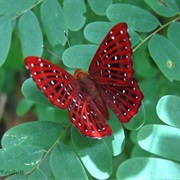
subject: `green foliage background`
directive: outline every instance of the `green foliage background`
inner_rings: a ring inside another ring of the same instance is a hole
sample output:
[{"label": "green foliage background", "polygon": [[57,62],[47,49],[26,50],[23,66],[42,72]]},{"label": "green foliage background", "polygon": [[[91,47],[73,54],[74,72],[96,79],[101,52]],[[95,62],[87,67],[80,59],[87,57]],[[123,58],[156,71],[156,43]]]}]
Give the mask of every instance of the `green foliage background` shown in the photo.
[{"label": "green foliage background", "polygon": [[[130,178],[137,179],[180,179],[180,96],[180,14],[180,0],[91,0],[15,0],[0,0],[0,123],[8,129],[14,122],[18,123],[26,122],[10,129],[4,133],[1,141],[2,149],[0,149],[0,177],[8,176],[8,179],[38,179],[68,179],[72,178],[83,179],[126,179]],[[133,59],[135,74],[144,95],[143,104],[138,113],[128,124],[121,124],[117,119],[114,114],[110,112],[111,117],[109,123],[113,130],[113,135],[99,140],[84,137],[70,123],[67,111],[53,107],[34,83],[31,78],[27,79],[28,75],[24,66],[24,58],[32,55],[41,56],[59,65],[71,73],[77,68],[87,70],[95,52],[98,46],[111,27],[120,22],[127,22],[134,52]],[[45,51],[43,52],[42,43],[63,59],[61,63],[57,57]],[[23,117],[23,121],[17,122],[10,119],[15,112],[16,118]],[[68,46],[64,31],[67,32],[71,47]],[[23,99],[20,91],[21,83],[22,89]]]}]

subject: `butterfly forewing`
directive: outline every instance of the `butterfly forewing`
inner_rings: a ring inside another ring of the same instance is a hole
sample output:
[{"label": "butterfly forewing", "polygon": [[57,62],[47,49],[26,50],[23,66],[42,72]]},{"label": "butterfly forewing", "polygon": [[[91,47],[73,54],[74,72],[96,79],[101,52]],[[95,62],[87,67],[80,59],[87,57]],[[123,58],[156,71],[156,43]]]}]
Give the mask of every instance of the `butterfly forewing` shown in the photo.
[{"label": "butterfly forewing", "polygon": [[84,93],[80,91],[78,96],[74,99],[73,99],[71,104],[69,108],[68,107],[70,119],[73,124],[78,128],[83,135],[92,137],[96,138],[100,138],[104,136],[111,135],[112,130],[106,122],[105,119],[95,105],[91,98]]},{"label": "butterfly forewing", "polygon": [[102,97],[111,110],[113,111],[121,122],[125,123],[129,122],[132,117],[137,114],[139,108],[141,104],[141,101],[143,97],[143,95],[140,90],[136,80],[133,78],[127,86],[121,86],[123,87],[115,86],[106,86],[102,87],[102,85],[99,90],[101,93]]},{"label": "butterfly forewing", "polygon": [[78,93],[79,87],[78,81],[70,74],[54,64],[42,58],[33,56],[32,56],[25,58],[25,63],[38,87],[43,91],[52,104],[58,107],[63,108],[68,108],[70,104],[72,97],[76,97]]},{"label": "butterfly forewing", "polygon": [[120,23],[115,26],[109,31],[107,35],[102,42],[97,51],[91,63],[88,71],[93,80],[98,84],[109,85],[114,85],[112,84],[120,85],[124,85],[128,84],[133,75],[132,60],[131,61],[132,54],[131,41],[130,43],[129,35],[127,31],[127,25],[124,23]]}]

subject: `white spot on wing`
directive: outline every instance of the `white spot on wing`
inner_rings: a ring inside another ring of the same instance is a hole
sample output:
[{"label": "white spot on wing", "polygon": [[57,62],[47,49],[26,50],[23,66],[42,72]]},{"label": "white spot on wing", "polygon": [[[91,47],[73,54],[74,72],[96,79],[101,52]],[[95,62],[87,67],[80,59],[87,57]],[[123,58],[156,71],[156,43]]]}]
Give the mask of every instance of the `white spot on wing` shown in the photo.
[{"label": "white spot on wing", "polygon": [[116,38],[113,36],[110,38],[113,40]]},{"label": "white spot on wing", "polygon": [[64,78],[67,79],[68,79],[67,75],[64,75]]},{"label": "white spot on wing", "polygon": [[82,100],[83,96],[80,94],[79,95],[79,96]]},{"label": "white spot on wing", "polygon": [[100,64],[99,61],[96,61],[97,66],[101,65]]}]

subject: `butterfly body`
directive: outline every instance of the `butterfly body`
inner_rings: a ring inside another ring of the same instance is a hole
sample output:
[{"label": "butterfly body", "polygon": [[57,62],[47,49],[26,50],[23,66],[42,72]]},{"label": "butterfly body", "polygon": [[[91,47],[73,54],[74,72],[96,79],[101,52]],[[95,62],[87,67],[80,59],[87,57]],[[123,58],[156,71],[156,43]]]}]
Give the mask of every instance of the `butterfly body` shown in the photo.
[{"label": "butterfly body", "polygon": [[77,80],[78,80],[80,87],[81,91],[85,93],[86,95],[86,97],[90,98],[94,103],[96,107],[97,110],[99,110],[104,118],[105,119],[109,119],[109,113],[105,103],[100,94],[97,88],[97,84],[95,84],[95,83],[88,73],[82,72],[84,71],[77,69],[79,70],[76,70],[74,75]]},{"label": "butterfly body", "polygon": [[139,88],[137,81],[133,77],[132,54],[131,44],[126,23],[119,23],[110,30],[100,45],[90,65],[87,73],[79,69],[76,70],[74,76],[73,76],[58,66],[40,57],[32,56],[27,57],[25,60],[26,65],[30,71],[33,79],[37,85],[47,97],[52,104],[63,109],[68,109],[70,120],[79,130],[83,135],[95,138],[101,138],[105,136],[111,135],[112,131],[106,121],[109,117],[108,107],[112,110],[121,122],[126,123],[137,113],[143,99],[143,95]]}]

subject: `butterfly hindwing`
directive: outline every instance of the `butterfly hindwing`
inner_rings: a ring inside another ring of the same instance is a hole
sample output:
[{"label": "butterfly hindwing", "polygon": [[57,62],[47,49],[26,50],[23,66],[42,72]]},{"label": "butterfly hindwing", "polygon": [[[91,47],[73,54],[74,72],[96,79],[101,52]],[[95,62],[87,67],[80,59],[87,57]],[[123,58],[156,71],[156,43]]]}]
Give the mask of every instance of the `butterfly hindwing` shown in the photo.
[{"label": "butterfly hindwing", "polygon": [[111,135],[112,131],[108,124],[106,123],[105,119],[97,108],[94,103],[89,96],[82,92],[80,92],[78,96],[76,98],[72,99],[72,102],[69,108],[68,109],[71,122],[78,128],[83,135],[88,136],[95,138],[100,138],[104,136]]},{"label": "butterfly hindwing", "polygon": [[97,84],[110,85],[116,84],[117,85],[124,85],[128,84],[133,75],[133,70],[131,56],[132,58],[132,51],[131,44],[127,28],[127,25],[124,23],[120,23],[115,26],[109,31],[107,35],[102,42],[97,51],[91,63],[88,71],[90,75],[94,80]]},{"label": "butterfly hindwing", "polygon": [[140,90],[137,82],[133,77],[132,79],[128,85],[126,86],[118,87],[120,86],[103,86],[105,87],[100,86],[99,90],[101,93],[101,95],[104,100],[108,106],[116,115],[121,122],[125,123],[129,122],[132,117],[137,114],[139,108],[141,104],[141,101],[143,97],[143,95]]},{"label": "butterfly hindwing", "polygon": [[40,57],[32,56],[25,58],[25,61],[26,65],[30,72],[33,79],[37,85],[44,93],[53,105],[64,109],[69,107],[71,100],[71,98],[76,97],[78,93],[79,87],[78,81],[70,74],[58,66]]}]

